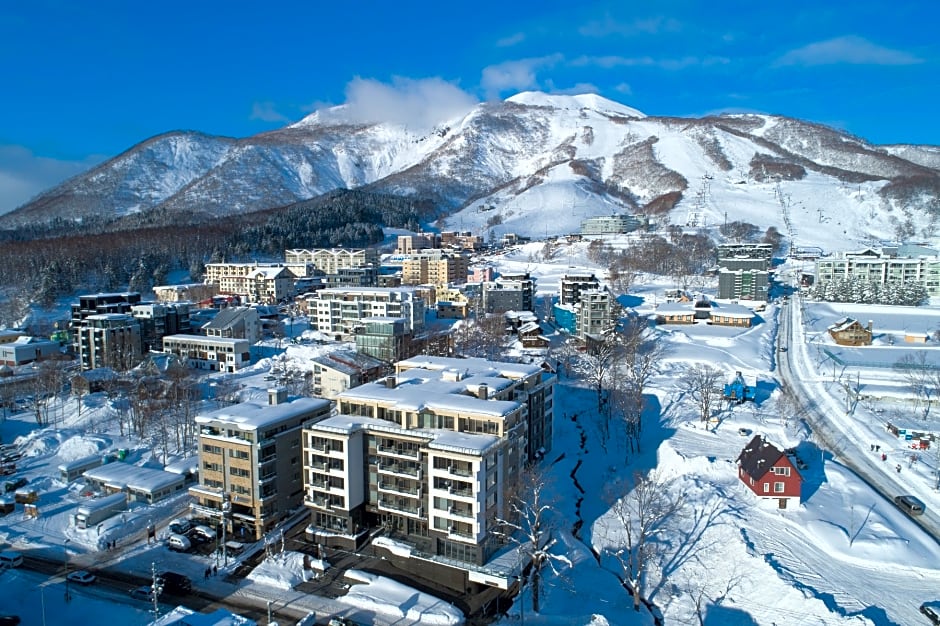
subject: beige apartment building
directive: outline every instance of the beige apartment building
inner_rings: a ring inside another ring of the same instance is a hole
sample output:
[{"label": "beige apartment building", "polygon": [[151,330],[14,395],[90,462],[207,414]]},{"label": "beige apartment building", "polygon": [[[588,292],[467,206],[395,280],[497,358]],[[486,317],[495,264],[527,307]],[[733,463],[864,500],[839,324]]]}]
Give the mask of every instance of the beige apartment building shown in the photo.
[{"label": "beige apartment building", "polygon": [[406,285],[420,285],[424,284],[441,285],[466,283],[469,271],[469,256],[457,254],[432,254],[416,253],[402,261],[402,283]]},{"label": "beige apartment building", "polygon": [[191,506],[195,515],[220,523],[224,516],[227,532],[234,540],[243,537],[252,541],[260,539],[290,512],[303,503],[304,490],[301,445],[301,433],[303,424],[328,417],[330,410],[330,401],[317,398],[300,398],[289,402],[283,389],[271,389],[268,405],[245,402],[199,415],[195,419],[199,432],[199,484],[188,489],[195,501]]},{"label": "beige apartment building", "polygon": [[[397,539],[411,545],[427,559],[452,568],[473,570],[486,563],[503,545],[495,533],[495,519],[508,517],[507,497],[527,460],[541,459],[551,447],[553,377],[537,366],[472,359],[421,356],[395,363],[396,374],[346,391],[336,396],[338,415],[304,426],[305,503],[311,510],[311,522],[317,543],[354,549],[369,530],[382,526]],[[535,444],[529,441],[534,424],[538,424]]]}]

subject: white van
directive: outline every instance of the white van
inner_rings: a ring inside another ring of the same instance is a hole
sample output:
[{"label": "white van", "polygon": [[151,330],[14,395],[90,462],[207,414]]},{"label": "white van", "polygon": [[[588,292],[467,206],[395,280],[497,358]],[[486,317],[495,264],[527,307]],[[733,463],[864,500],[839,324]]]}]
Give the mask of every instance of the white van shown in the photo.
[{"label": "white van", "polygon": [[191,542],[187,537],[175,533],[170,535],[167,540],[167,545],[170,550],[181,552],[187,552],[193,547]]},{"label": "white van", "polygon": [[13,551],[0,552],[0,568],[13,568],[21,566],[23,563],[23,557],[20,553]]}]

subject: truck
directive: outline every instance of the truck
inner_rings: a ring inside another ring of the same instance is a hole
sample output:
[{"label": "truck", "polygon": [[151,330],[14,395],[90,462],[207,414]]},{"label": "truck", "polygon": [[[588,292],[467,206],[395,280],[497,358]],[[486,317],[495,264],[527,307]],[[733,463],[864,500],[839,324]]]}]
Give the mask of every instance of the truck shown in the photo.
[{"label": "truck", "polygon": [[75,524],[77,528],[83,529],[91,527],[109,518],[118,512],[126,510],[127,504],[127,498],[125,493],[116,493],[110,495],[95,499],[80,505],[75,516]]},{"label": "truck", "polygon": [[729,383],[725,384],[723,394],[724,398],[730,402],[739,403],[746,401],[754,401],[756,397],[756,386],[750,386],[746,384],[742,372],[737,371],[733,380]]}]

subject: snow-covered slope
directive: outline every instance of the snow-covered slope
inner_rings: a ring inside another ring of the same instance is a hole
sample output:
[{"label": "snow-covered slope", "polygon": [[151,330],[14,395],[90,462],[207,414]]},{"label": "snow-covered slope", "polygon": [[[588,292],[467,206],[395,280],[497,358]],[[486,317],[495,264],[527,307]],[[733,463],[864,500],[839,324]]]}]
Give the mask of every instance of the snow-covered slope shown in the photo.
[{"label": "snow-covered slope", "polygon": [[426,129],[397,123],[352,122],[342,106],[322,110],[282,129],[243,139],[211,137],[191,132],[170,133],[145,141],[110,161],[55,188],[0,219],[0,228],[61,218],[104,218],[150,212],[158,216],[185,216],[187,220],[244,213],[305,200],[337,188],[362,188],[381,193],[414,196],[433,201],[449,227],[499,234],[510,231],[534,237],[575,231],[585,217],[626,211],[647,214],[653,222],[702,227],[740,219],[798,236],[802,245],[812,245],[813,224],[841,225],[845,236],[863,241],[892,237],[899,224],[911,223],[930,230],[940,209],[940,159],[935,146],[872,146],[863,140],[826,127],[778,116],[728,115],[695,119],[651,116],[593,94],[566,96],[525,91],[502,102],[481,103],[462,116]]}]

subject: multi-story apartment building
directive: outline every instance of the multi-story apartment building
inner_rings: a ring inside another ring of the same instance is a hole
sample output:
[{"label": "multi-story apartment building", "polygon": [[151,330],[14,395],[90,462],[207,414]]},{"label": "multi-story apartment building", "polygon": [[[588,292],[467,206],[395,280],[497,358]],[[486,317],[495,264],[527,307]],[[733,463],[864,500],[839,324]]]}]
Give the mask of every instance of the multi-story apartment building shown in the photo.
[{"label": "multi-story apartment building", "polygon": [[369,249],[316,248],[314,249],[290,249],[285,251],[285,257],[287,264],[309,263],[326,275],[338,274],[341,269],[348,268],[379,267],[379,255],[377,249]]},{"label": "multi-story apartment building", "polygon": [[209,337],[244,339],[251,346],[262,339],[262,324],[257,308],[251,307],[229,306],[218,311],[213,318],[202,326],[203,332]]},{"label": "multi-story apartment building", "polygon": [[82,370],[86,370],[107,367],[117,370],[127,370],[137,365],[141,359],[141,332],[139,322],[131,315],[124,313],[90,314],[82,320],[81,325],[75,333]]},{"label": "multi-story apartment building", "polygon": [[195,514],[226,523],[229,536],[236,538],[244,536],[254,540],[260,539],[290,512],[303,503],[304,490],[301,433],[303,424],[325,418],[330,414],[330,402],[324,399],[304,398],[287,401],[286,390],[269,390],[269,404],[241,403],[199,415],[195,419],[199,432],[199,484],[188,490],[195,501],[191,506]]},{"label": "multi-story apartment building", "polygon": [[495,520],[510,517],[507,501],[527,459],[539,459],[551,449],[554,378],[536,366],[468,359],[420,356],[396,363],[396,375],[343,392],[337,398],[338,415],[304,426],[305,503],[310,509],[317,542],[351,548],[366,529],[383,526],[410,544],[427,560],[470,567],[484,565],[501,545],[495,532]]},{"label": "multi-story apartment building", "polygon": [[373,381],[379,378],[384,374],[387,364],[367,354],[349,350],[340,350],[311,358],[313,366],[313,393],[317,396],[333,400],[339,393],[367,382]]},{"label": "multi-story apartment building", "polygon": [[440,285],[466,283],[469,269],[469,257],[462,254],[435,254],[415,253],[402,261],[402,283],[406,285],[419,285],[423,284]]},{"label": "multi-story apartment building", "polygon": [[326,289],[317,291],[314,300],[309,301],[308,308],[315,317],[311,321],[311,325],[321,332],[328,333],[339,339],[352,337],[365,319],[376,316],[381,317],[393,317],[405,319],[408,331],[413,333],[417,329],[423,328],[426,308],[425,302],[415,295],[413,287],[388,288],[364,288]]},{"label": "multi-story apartment building", "polygon": [[436,248],[440,248],[440,235],[433,233],[420,233],[411,235],[398,235],[397,242],[396,254],[410,254],[416,251]]},{"label": "multi-story apartment building", "polygon": [[168,335],[163,338],[163,351],[177,355],[191,368],[213,371],[218,371],[231,373],[250,363],[250,345],[248,341],[240,338],[212,337],[202,335],[184,334]]},{"label": "multi-story apartment building", "polygon": [[153,290],[157,297],[158,302],[164,303],[173,302],[199,302],[210,299],[218,294],[218,285],[201,283],[190,283],[192,284],[170,285],[154,286]]},{"label": "multi-story apartment building", "polygon": [[440,245],[443,247],[462,250],[476,251],[483,248],[483,236],[475,235],[468,231],[443,231],[440,236]]},{"label": "multi-story apartment building", "polygon": [[632,232],[638,230],[643,224],[640,219],[633,215],[627,214],[621,214],[619,215],[602,216],[587,218],[581,222],[581,235],[588,235],[623,234]]},{"label": "multi-story apartment building", "polygon": [[923,285],[930,296],[940,296],[940,255],[934,250],[910,246],[899,246],[878,250],[870,248],[859,251],[840,253],[836,256],[821,258],[816,261],[816,284],[821,285],[838,278],[856,278],[882,285],[890,283]]},{"label": "multi-story apartment building", "polygon": [[767,262],[767,266],[757,269],[769,269],[769,265],[773,255],[773,244],[767,243],[723,243],[716,246],[717,259],[734,258],[740,258],[763,259]]},{"label": "multi-story apartment building", "polygon": [[93,315],[115,313],[130,313],[132,306],[141,302],[141,294],[136,292],[122,292],[118,293],[103,293],[83,295],[79,296],[79,303],[71,305],[71,316],[69,324],[69,331],[72,342],[72,349],[74,353],[79,353],[78,331],[83,326],[83,322],[88,316]]},{"label": "multi-story apartment building", "polygon": [[559,303],[563,305],[572,305],[580,302],[580,295],[583,290],[595,290],[600,288],[600,281],[594,274],[574,275],[567,274],[560,280],[560,299]]},{"label": "multi-story apartment building", "polygon": [[738,269],[732,269],[720,268],[718,274],[719,281],[717,298],[722,299],[743,299],[759,301],[768,301],[769,276],[767,271]]},{"label": "multi-story apartment building", "polygon": [[512,310],[520,311],[525,310],[534,311],[535,280],[526,273],[522,275],[504,275],[490,282],[481,283],[482,308],[487,313],[500,313]]},{"label": "multi-story apartment building", "polygon": [[162,349],[162,338],[169,334],[189,333],[190,329],[190,305],[186,302],[160,304],[156,303],[143,303],[132,305],[130,313],[140,324],[142,351],[147,352],[153,350],[158,351]]},{"label": "multi-story apartment building", "polygon": [[219,294],[239,295],[246,302],[267,304],[279,302],[294,295],[294,283],[297,276],[287,266],[280,264],[241,263],[211,263],[206,265],[205,282],[218,285]]},{"label": "multi-story apartment building", "polygon": [[605,289],[582,290],[579,297],[579,302],[576,306],[577,324],[577,334],[582,339],[586,339],[590,336],[602,336],[612,327],[611,302],[610,292]]},{"label": "multi-story apartment building", "polygon": [[375,316],[364,319],[355,336],[356,351],[373,357],[385,363],[391,363],[412,355],[409,350],[412,343],[412,335],[408,329],[406,320],[399,318],[395,318]]}]

